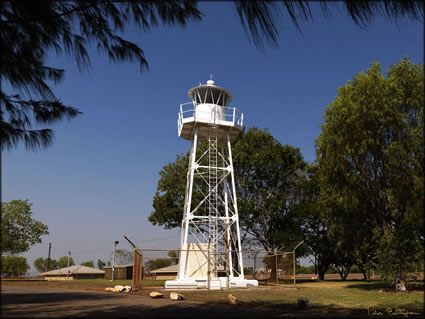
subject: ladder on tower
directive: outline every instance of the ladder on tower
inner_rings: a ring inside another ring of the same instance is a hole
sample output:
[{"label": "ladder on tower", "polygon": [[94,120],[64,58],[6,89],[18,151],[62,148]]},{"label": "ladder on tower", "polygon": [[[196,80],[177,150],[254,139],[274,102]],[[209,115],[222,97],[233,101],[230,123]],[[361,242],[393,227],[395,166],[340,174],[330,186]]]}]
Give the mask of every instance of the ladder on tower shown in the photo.
[{"label": "ladder on tower", "polygon": [[210,132],[208,140],[209,142],[209,151],[208,155],[209,165],[208,173],[209,191],[209,216],[208,220],[209,236],[209,247],[211,244],[215,247],[213,255],[212,257],[211,255],[210,249],[208,254],[209,256],[209,272],[214,274],[214,277],[217,277],[217,265],[218,231],[218,222],[219,218],[218,207],[218,189],[217,191],[218,183],[218,144],[217,146],[218,139],[216,134],[211,134],[214,130],[213,128]]}]

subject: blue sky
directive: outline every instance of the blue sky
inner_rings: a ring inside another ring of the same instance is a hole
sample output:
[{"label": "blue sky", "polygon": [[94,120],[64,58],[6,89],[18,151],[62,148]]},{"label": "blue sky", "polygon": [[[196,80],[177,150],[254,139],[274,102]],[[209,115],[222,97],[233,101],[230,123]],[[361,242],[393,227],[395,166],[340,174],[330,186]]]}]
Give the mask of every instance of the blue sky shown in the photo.
[{"label": "blue sky", "polygon": [[366,32],[356,26],[341,7],[331,5],[330,16],[325,18],[317,3],[312,3],[314,22],[301,23],[302,34],[292,24],[288,18],[280,32],[279,48],[275,49],[268,47],[261,53],[245,34],[231,3],[217,2],[200,2],[200,10],[206,14],[202,22],[189,24],[186,28],[161,26],[146,34],[130,28],[124,37],[135,42],[143,49],[150,68],[149,72],[141,74],[137,64],[110,64],[107,57],[98,54],[95,48],[91,49],[92,66],[88,72],[80,73],[71,58],[50,56],[48,65],[66,69],[65,80],[54,87],[54,92],[64,103],[78,108],[84,114],[76,119],[55,125],[56,140],[48,150],[35,153],[25,151],[22,147],[3,153],[2,182],[2,200],[27,199],[33,203],[33,217],[49,225],[50,235],[24,255],[31,265],[36,257],[47,257],[48,243],[52,242],[52,258],[58,259],[70,250],[76,263],[89,260],[110,259],[113,241],[120,240],[119,248],[131,248],[122,237],[126,235],[142,248],[177,249],[179,240],[179,229],[167,230],[150,224],[147,219],[152,210],[152,200],[162,167],[190,149],[190,143],[177,136],[177,115],[179,104],[189,102],[187,91],[192,87],[207,81],[212,73],[216,84],[229,90],[233,96],[232,106],[239,108],[244,114],[245,125],[268,129],[281,143],[299,147],[306,161],[311,162],[315,159],[314,143],[319,134],[325,107],[336,97],[336,89],[344,84],[358,72],[365,71],[372,62],[379,61],[384,69],[408,55],[414,63],[423,63],[423,24],[406,20],[398,26],[378,17]]}]

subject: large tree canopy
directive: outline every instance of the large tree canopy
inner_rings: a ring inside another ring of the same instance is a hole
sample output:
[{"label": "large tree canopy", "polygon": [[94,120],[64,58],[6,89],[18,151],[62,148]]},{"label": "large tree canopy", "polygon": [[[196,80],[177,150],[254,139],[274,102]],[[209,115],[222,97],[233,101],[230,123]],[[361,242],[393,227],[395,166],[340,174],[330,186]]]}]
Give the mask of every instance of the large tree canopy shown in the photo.
[{"label": "large tree canopy", "polygon": [[63,256],[59,258],[57,262],[57,266],[59,269],[62,268],[68,267],[68,257],[69,259],[69,266],[74,266],[75,264],[75,263],[72,257],[67,256]]},{"label": "large tree canopy", "polygon": [[241,226],[254,241],[268,251],[277,250],[283,246],[287,249],[292,249],[297,243],[303,239],[300,233],[300,222],[293,208],[297,200],[297,183],[303,174],[303,170],[306,166],[299,149],[288,145],[283,145],[278,141],[266,130],[262,131],[254,127],[241,133],[233,147],[233,157],[237,192]]},{"label": "large tree canopy", "polygon": [[423,227],[424,183],[424,70],[422,65],[415,65],[405,58],[392,65],[385,76],[379,63],[375,63],[364,73],[358,73],[354,79],[339,89],[337,98],[327,107],[321,135],[317,140],[317,152],[321,175],[321,195],[335,208],[328,217],[353,222],[346,226],[352,230],[366,228],[370,235],[362,238],[379,244],[376,252],[381,272],[392,280],[405,280],[409,268],[423,259],[425,236]]},{"label": "large tree canopy", "polygon": [[39,257],[34,260],[33,264],[36,270],[41,273],[46,272],[51,270],[55,270],[59,268],[58,263],[55,259],[50,259],[50,263],[48,260],[48,258]]},{"label": "large tree canopy", "polygon": [[[269,252],[276,251],[280,248],[292,249],[304,237],[300,231],[301,221],[298,217],[295,207],[297,196],[296,185],[306,165],[298,148],[287,145],[282,145],[266,130],[261,130],[254,127],[240,133],[232,148],[239,216],[243,242],[262,247]],[[151,223],[169,228],[180,227],[183,216],[184,199],[188,161],[188,155],[179,155],[175,162],[167,164],[160,173],[157,191],[153,200],[154,210],[148,218]],[[200,192],[195,191],[193,195],[193,201],[196,201]],[[272,269],[274,274],[276,269]]]},{"label": "large tree canopy", "polygon": [[30,268],[25,257],[19,256],[8,256],[6,257],[1,257],[1,273],[2,277],[18,277],[24,275]]},{"label": "large tree canopy", "polygon": [[31,205],[27,200],[13,200],[9,202],[1,202],[1,255],[12,255],[27,252],[31,246],[41,242],[41,236],[49,234],[48,227],[43,223],[32,218]]},{"label": "large tree canopy", "polygon": [[200,19],[200,14],[194,1],[133,1],[89,0],[62,1],[46,0],[32,1],[6,0],[0,2],[0,49],[2,53],[0,63],[0,81],[7,83],[14,92],[6,94],[2,87],[0,93],[1,112],[0,141],[2,150],[13,148],[22,140],[27,148],[33,150],[52,144],[53,133],[51,129],[33,129],[33,125],[49,125],[66,118],[74,118],[80,113],[77,109],[64,105],[54,94],[47,81],[60,82],[64,76],[64,70],[50,67],[45,64],[49,53],[53,50],[59,55],[64,54],[71,56],[77,63],[81,71],[90,65],[90,58],[87,50],[88,46],[94,46],[101,52],[107,54],[111,62],[138,62],[141,70],[147,69],[147,63],[142,49],[135,44],[124,39],[121,35],[129,25],[137,25],[143,32],[160,23],[172,25],[176,24],[184,26],[188,21]]},{"label": "large tree canopy", "polygon": [[[305,0],[289,1],[276,1],[251,0],[247,1],[234,1],[236,9],[239,15],[242,25],[250,38],[259,49],[262,49],[266,43],[274,47],[278,47],[279,27],[284,25],[285,21],[285,11],[289,16],[292,22],[300,31],[299,20],[306,21],[314,19],[311,10],[309,2]],[[423,1],[409,0],[402,1],[392,0],[381,1],[359,0],[346,0],[333,2],[325,0],[319,0],[322,11],[326,14],[330,13],[329,6],[338,6],[342,4],[348,15],[353,21],[357,25],[365,29],[369,27],[375,17],[382,16],[391,21],[397,23],[405,18],[422,21],[424,17],[424,5]]]},{"label": "large tree canopy", "polygon": [[[192,21],[200,21],[202,14],[197,7],[198,1],[192,0],[153,1],[135,0],[79,0],[69,1],[47,0],[28,1],[18,0],[2,0],[0,4],[0,91],[0,150],[10,150],[23,141],[27,149],[34,150],[47,147],[52,143],[54,135],[51,128],[41,128],[37,126],[49,126],[61,120],[74,118],[82,113],[77,109],[64,104],[55,95],[49,85],[49,81],[60,82],[64,77],[64,70],[45,65],[49,54],[53,49],[58,55],[66,54],[75,60],[81,71],[90,65],[88,46],[94,46],[109,57],[112,62],[138,62],[141,70],[146,70],[148,66],[143,50],[136,44],[125,39],[122,35],[128,26],[135,25],[145,32],[159,24],[178,25],[183,26]],[[256,46],[261,49],[265,43],[274,46],[278,45],[279,27],[286,19],[282,11],[287,12],[292,22],[299,28],[299,20],[308,20],[313,19],[309,3],[303,0],[293,1],[253,1],[233,1],[243,27]],[[358,26],[367,27],[375,16],[382,15],[397,22],[403,18],[423,20],[424,1],[407,0],[403,1],[386,1],[344,0],[343,3],[349,15]],[[323,11],[329,12],[328,1],[320,1]],[[3,82],[11,88],[11,92],[5,92]]]}]

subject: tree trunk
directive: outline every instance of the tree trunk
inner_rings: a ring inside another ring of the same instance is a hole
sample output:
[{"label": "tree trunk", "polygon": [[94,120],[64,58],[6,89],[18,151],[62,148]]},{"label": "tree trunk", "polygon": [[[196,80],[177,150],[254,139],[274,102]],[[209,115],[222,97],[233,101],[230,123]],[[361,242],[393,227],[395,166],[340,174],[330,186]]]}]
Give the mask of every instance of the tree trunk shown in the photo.
[{"label": "tree trunk", "polygon": [[[280,256],[272,255],[269,257],[271,260],[271,271],[270,282],[271,280],[274,284],[276,281],[277,275],[276,258],[277,258]],[[278,260],[279,262],[279,259]]]},{"label": "tree trunk", "polygon": [[359,269],[363,275],[363,281],[369,281],[369,280],[367,272],[363,266],[363,265],[360,264],[358,265]]},{"label": "tree trunk", "polygon": [[318,272],[320,281],[321,280],[325,280],[325,274],[327,270],[328,267],[324,267],[324,266],[319,264],[318,267]]},{"label": "tree trunk", "polygon": [[346,276],[347,278],[348,272],[344,270],[346,270],[345,267],[336,267],[338,272],[340,276],[340,278],[342,281],[346,281]]},{"label": "tree trunk", "polygon": [[321,280],[325,280],[325,274],[329,267],[329,264],[320,262],[322,261],[321,260],[320,258],[317,263],[317,271],[319,275],[319,279]]},{"label": "tree trunk", "polygon": [[339,265],[341,266],[336,266],[336,268],[339,274],[342,281],[345,281],[349,273],[350,268],[351,270],[351,265],[353,264],[348,263],[347,264]]}]

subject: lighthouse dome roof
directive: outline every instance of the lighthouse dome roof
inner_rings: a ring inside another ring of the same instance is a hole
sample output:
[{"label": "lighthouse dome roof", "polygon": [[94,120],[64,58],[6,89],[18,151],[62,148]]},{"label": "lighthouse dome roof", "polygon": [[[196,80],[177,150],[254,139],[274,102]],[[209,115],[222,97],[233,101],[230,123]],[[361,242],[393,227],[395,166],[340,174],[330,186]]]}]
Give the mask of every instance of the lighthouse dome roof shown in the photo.
[{"label": "lighthouse dome roof", "polygon": [[[199,86],[191,88],[188,92],[188,97],[193,100],[196,100],[196,96],[198,93],[201,98],[205,96],[207,94],[207,95],[211,95],[217,98],[220,96],[226,97],[226,104],[232,101],[232,95],[230,92],[223,88],[216,86],[214,81],[213,80],[209,80],[208,79],[207,84],[200,84]],[[209,92],[212,94],[208,94]]]}]

